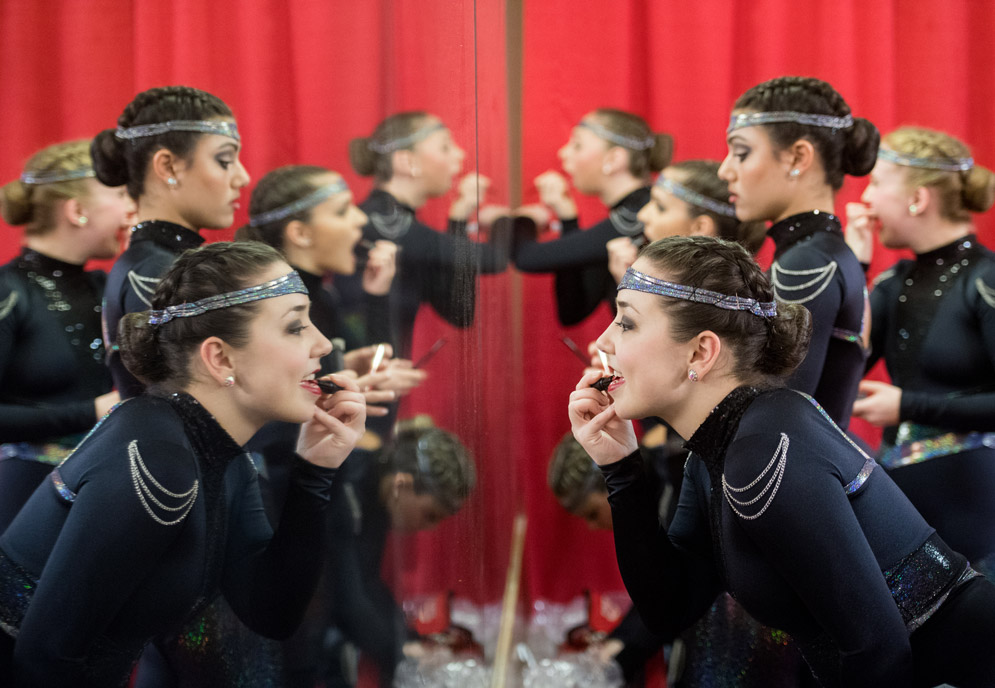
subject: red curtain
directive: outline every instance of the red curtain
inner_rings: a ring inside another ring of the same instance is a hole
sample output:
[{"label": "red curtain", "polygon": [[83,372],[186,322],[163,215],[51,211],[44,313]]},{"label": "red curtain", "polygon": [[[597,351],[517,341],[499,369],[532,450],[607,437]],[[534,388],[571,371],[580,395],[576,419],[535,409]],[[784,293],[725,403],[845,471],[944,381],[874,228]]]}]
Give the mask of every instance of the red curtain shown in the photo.
[{"label": "red curtain", "polygon": [[[509,198],[504,0],[368,0],[360,3],[341,0],[129,0],[1,0],[0,19],[0,181],[15,178],[27,157],[41,146],[107,129],[136,92],[155,85],[184,83],[212,91],[232,106],[244,135],[244,162],[255,180],[279,164],[318,163],[342,172],[360,199],[370,187],[347,167],[346,141],[369,132],[384,115],[403,109],[426,109],[441,115],[468,153],[466,169],[476,168],[494,179],[493,202]],[[724,132],[731,104],[742,91],[761,80],[784,74],[814,75],[834,83],[858,115],[868,117],[886,132],[905,122],[947,130],[973,144],[977,161],[995,167],[995,142],[987,133],[994,119],[995,5],[984,0],[923,3],[916,0],[837,0],[815,4],[778,0],[703,0],[681,3],[656,0],[547,0],[524,3],[523,201],[537,201],[530,179],[558,163],[555,153],[581,115],[601,105],[631,110],[676,137],[676,159],[724,156]],[[568,428],[564,406],[581,366],[557,339],[565,332],[583,346],[608,325],[609,313],[603,309],[582,325],[563,331],[556,322],[550,277],[507,275],[481,278],[476,327],[457,333],[426,311],[416,328],[416,354],[444,334],[451,342],[429,366],[430,382],[408,400],[403,413],[430,412],[440,425],[459,432],[477,455],[480,486],[465,510],[433,533],[397,542],[388,561],[402,590],[415,594],[445,587],[480,601],[496,601],[503,587],[512,515],[521,508],[529,515],[524,588],[529,599],[568,600],[584,589],[620,589],[610,534],[592,532],[557,506],[545,483],[550,450]],[[434,200],[421,212],[424,220],[441,227],[449,199]],[[0,235],[0,261],[16,253],[20,234],[5,227]],[[605,216],[594,199],[579,199],[583,225]],[[995,244],[991,217],[981,217],[978,226],[983,243]],[[857,198],[864,182],[849,179],[838,203]],[[887,266],[897,255],[879,250],[872,272]],[[227,239],[232,230],[220,230],[208,238]]]}]

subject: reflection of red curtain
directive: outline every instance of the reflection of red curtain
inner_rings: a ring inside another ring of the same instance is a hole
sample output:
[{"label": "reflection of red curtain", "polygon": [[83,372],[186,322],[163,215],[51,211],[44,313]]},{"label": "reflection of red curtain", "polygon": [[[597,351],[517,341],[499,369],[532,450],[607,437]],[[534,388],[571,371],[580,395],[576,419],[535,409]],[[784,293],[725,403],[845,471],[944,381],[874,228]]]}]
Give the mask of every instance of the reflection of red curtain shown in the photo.
[{"label": "reflection of red curtain", "polygon": [[[318,163],[342,172],[361,198],[370,186],[348,169],[345,143],[394,110],[424,108],[440,114],[469,153],[466,168],[478,167],[495,180],[495,202],[508,198],[504,59],[504,7],[500,0],[333,2],[149,0],[4,0],[0,13],[0,181],[16,177],[26,157],[41,146],[108,128],[136,91],[155,85],[184,82],[217,93],[233,107],[244,135],[244,162],[255,180],[274,166],[293,162]],[[701,0],[697,2],[548,0],[524,4],[524,202],[537,200],[529,179],[558,163],[554,153],[580,115],[601,105],[643,113],[655,128],[675,134],[677,158],[722,157],[729,107],[737,95],[757,81],[785,73],[817,75],[835,84],[857,112],[887,131],[904,122],[948,130],[974,144],[978,161],[995,167],[995,144],[987,134],[995,115],[995,86],[988,71],[995,62],[995,6],[976,0],[952,0],[938,5],[905,0],[800,3],[783,0]],[[620,588],[609,533],[592,533],[557,507],[545,484],[547,457],[567,428],[565,403],[580,366],[559,341],[549,277],[525,276],[521,306],[509,302],[509,276],[481,278],[477,329],[458,334],[427,313],[416,330],[415,352],[424,351],[442,333],[452,341],[430,365],[431,385],[413,395],[406,410],[431,412],[442,425],[460,432],[476,452],[481,486],[464,513],[432,534],[418,537],[417,565],[404,562],[409,543],[400,543],[391,558],[406,590],[428,591],[445,580],[457,593],[493,602],[502,590],[512,513],[521,502],[530,516],[525,566],[527,596],[567,600],[585,588]],[[512,313],[522,312],[525,371],[511,370]],[[583,346],[609,323],[605,309],[567,333]],[[425,207],[422,217],[440,226],[447,206],[444,198]],[[596,200],[582,199],[582,219],[589,224],[604,215]],[[0,235],[0,261],[16,253],[17,233]],[[840,202],[858,196],[863,182],[849,180]],[[979,222],[982,239],[995,241],[990,217]],[[877,272],[895,257],[881,253],[873,267]],[[222,229],[209,238],[229,238],[232,231]]]}]

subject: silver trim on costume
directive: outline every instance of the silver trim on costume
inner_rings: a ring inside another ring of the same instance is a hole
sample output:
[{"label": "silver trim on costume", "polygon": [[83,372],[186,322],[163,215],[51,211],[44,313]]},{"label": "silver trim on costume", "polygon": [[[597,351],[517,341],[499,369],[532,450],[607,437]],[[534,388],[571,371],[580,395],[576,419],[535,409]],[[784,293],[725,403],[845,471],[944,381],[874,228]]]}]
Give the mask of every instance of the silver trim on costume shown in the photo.
[{"label": "silver trim on costume", "polygon": [[972,157],[962,158],[934,157],[917,157],[882,147],[878,151],[877,158],[902,166],[953,172],[965,172],[971,170],[975,164]]},{"label": "silver trim on costume", "polygon": [[613,132],[597,122],[585,121],[578,122],[577,126],[585,128],[591,131],[599,137],[609,142],[622,147],[638,151],[648,150],[652,148],[655,142],[655,137],[651,136],[646,138],[640,139]]},{"label": "silver trim on costume", "polygon": [[82,179],[95,177],[95,172],[92,167],[88,166],[68,171],[24,171],[19,178],[22,183],[29,185],[39,185],[78,180]]},{"label": "silver trim on costume", "polygon": [[980,277],[975,280],[975,285],[982,299],[991,307],[995,308],[995,289],[986,285]]},{"label": "silver trim on costume", "polygon": [[370,222],[380,235],[389,240],[396,240],[403,236],[408,232],[413,221],[413,214],[403,209],[393,205],[391,215],[385,215],[378,213],[372,212],[368,214]]},{"label": "silver trim on costume", "polygon": [[[190,489],[182,493],[174,493],[168,490],[157,481],[148,469],[141,456],[137,446],[137,440],[133,440],[128,444],[129,464],[134,488],[143,507],[153,520],[162,525],[167,526],[177,525],[184,520],[195,503],[199,490],[199,481],[195,479]],[[151,508],[150,501],[159,509],[170,512],[183,512],[171,522],[159,517]],[[158,499],[155,493],[164,498],[183,500],[178,506],[172,507],[168,506]]]},{"label": "silver trim on costume", "polygon": [[126,127],[118,127],[115,131],[115,137],[124,140],[132,140],[146,137],[155,136],[174,131],[181,131],[212,134],[226,136],[240,143],[240,137],[236,122],[224,120],[173,120],[164,122]]},{"label": "silver trim on costume", "polygon": [[251,217],[249,222],[250,226],[256,227],[289,217],[307,209],[313,208],[337,193],[350,190],[344,179],[339,178],[333,183],[322,186],[301,198],[289,203]]},{"label": "silver trim on costume", "polygon": [[151,299],[161,279],[152,277],[144,276],[132,270],[127,273],[129,283],[137,297],[147,306],[151,308]]},{"label": "silver trim on costume", "polygon": [[[772,265],[771,272],[771,282],[774,288],[776,298],[780,301],[791,304],[804,304],[818,297],[830,284],[838,268],[836,261],[831,261],[823,267],[800,270],[790,270],[782,267],[776,260]],[[814,275],[813,278],[798,285],[787,285],[779,279],[779,275],[802,277]],[[818,288],[810,294],[795,299],[787,298],[783,292],[798,292],[812,287],[818,284]]]},{"label": "silver trim on costume", "polygon": [[788,122],[837,130],[852,128],[854,122],[852,115],[848,114],[843,117],[821,114],[790,111],[774,111],[772,112],[758,112],[733,114],[730,119],[730,123],[727,129],[727,134],[739,128],[749,127],[766,124]]},{"label": "silver trim on costume", "polygon": [[[761,473],[749,484],[740,488],[736,488],[729,485],[723,472],[722,479],[722,485],[723,493],[731,509],[741,518],[745,520],[754,520],[758,518],[765,512],[772,502],[779,488],[785,471],[787,454],[790,442],[788,436],[784,433],[780,433],[780,440],[771,460]],[[745,501],[740,500],[733,496],[733,493],[741,494],[755,487],[772,469],[773,472],[762,490],[752,499]],[[769,492],[767,500],[757,513],[752,515],[745,515],[738,507],[746,507],[755,504]]]},{"label": "silver trim on costume", "polygon": [[644,228],[643,223],[636,218],[639,212],[623,206],[611,209],[609,213],[609,220],[616,230],[622,235],[631,237],[641,233]]},{"label": "silver trim on costume", "polygon": [[0,322],[10,314],[17,303],[18,299],[18,292],[12,291],[10,295],[0,302]]}]

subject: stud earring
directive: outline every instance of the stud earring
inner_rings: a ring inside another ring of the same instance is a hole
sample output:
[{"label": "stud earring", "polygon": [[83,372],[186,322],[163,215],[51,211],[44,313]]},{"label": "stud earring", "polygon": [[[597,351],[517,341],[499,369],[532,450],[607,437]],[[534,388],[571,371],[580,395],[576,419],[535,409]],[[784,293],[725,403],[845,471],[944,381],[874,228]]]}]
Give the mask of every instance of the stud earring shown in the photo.
[{"label": "stud earring", "polygon": [[687,376],[690,382],[697,382],[699,379],[698,373],[694,369],[690,369]]},{"label": "stud earring", "polygon": [[610,165],[611,164],[605,163],[603,166],[602,171],[605,176],[608,176],[612,174],[612,169]]},{"label": "stud earring", "polygon": [[167,183],[171,188],[175,189],[177,185],[177,181],[174,177],[170,177],[167,179]]},{"label": "stud earring", "polygon": [[235,379],[233,375],[230,375],[225,378],[225,386],[228,387],[233,387],[235,383]]},{"label": "stud earring", "polygon": [[914,216],[918,214],[918,209],[917,205],[913,203],[909,205],[908,210],[910,214],[910,215]]},{"label": "stud earring", "polygon": [[800,174],[800,170],[796,168],[794,168],[789,172],[789,176],[793,179],[798,178]]},{"label": "stud earring", "polygon": [[87,224],[88,220],[89,219],[85,216],[80,216],[78,219],[78,224],[82,226]]},{"label": "stud earring", "polygon": [[411,169],[411,176],[415,178],[419,177],[420,175],[420,170],[417,166],[412,166]]}]

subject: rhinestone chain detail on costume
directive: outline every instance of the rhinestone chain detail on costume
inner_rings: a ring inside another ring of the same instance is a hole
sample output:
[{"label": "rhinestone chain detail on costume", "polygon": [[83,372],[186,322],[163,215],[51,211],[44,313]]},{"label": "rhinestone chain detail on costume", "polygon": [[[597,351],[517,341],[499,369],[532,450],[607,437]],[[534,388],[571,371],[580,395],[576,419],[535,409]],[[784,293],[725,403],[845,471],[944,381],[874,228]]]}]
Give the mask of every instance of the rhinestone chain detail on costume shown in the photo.
[{"label": "rhinestone chain detail on costume", "polygon": [[[789,446],[789,438],[785,433],[781,433],[779,443],[770,462],[760,474],[749,484],[739,489],[728,485],[724,473],[722,477],[722,490],[731,509],[741,518],[745,520],[754,520],[758,518],[765,512],[772,502],[780,485],[785,471],[787,453]],[[734,497],[731,493],[742,493],[756,486],[764,476],[768,474],[773,468],[774,473],[766,485],[754,499],[747,501],[741,501]],[[760,500],[769,490],[770,494],[766,502],[756,514],[748,516],[738,509],[737,506],[742,507],[750,506]]]},{"label": "rhinestone chain detail on costume", "polygon": [[[137,440],[133,440],[128,444],[129,462],[133,484],[144,509],[157,523],[167,526],[176,525],[182,522],[192,508],[197,498],[199,487],[199,481],[195,480],[189,490],[183,493],[174,493],[168,490],[155,480],[143,461],[137,447]],[[187,500],[177,507],[168,507],[155,498],[148,486],[148,482],[168,497]],[[169,512],[184,511],[174,521],[167,521],[160,518],[154,513],[149,504],[146,496],[158,507]]]}]

